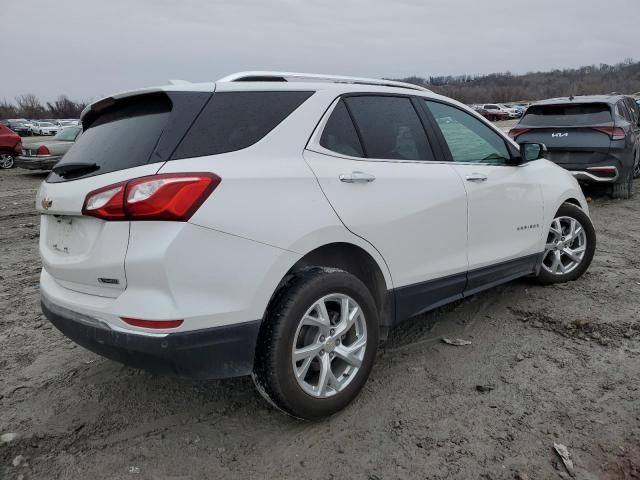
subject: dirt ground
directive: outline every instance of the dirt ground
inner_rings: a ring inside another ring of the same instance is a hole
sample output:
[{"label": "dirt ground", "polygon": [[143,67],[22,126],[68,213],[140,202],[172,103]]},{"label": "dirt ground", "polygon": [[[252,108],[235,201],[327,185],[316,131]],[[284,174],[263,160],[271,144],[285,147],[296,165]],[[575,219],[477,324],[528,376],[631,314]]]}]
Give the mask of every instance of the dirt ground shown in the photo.
[{"label": "dirt ground", "polygon": [[[0,479],[142,479],[297,478],[378,480],[402,478],[455,479],[544,479],[569,478],[553,443],[567,446],[579,479],[640,479],[640,195],[629,201],[613,201],[601,196],[590,203],[599,241],[593,265],[582,279],[567,285],[541,287],[524,280],[493,289],[398,326],[381,348],[373,372],[364,391],[350,407],[326,421],[304,424],[274,411],[257,395],[249,378],[212,382],[153,376],[98,357],[67,340],[41,315],[38,297],[38,219],[33,206],[36,189],[45,176],[18,170],[0,172],[0,284],[0,434],[5,434],[0,441]],[[456,347],[441,342],[443,336],[472,340],[472,345]]]}]

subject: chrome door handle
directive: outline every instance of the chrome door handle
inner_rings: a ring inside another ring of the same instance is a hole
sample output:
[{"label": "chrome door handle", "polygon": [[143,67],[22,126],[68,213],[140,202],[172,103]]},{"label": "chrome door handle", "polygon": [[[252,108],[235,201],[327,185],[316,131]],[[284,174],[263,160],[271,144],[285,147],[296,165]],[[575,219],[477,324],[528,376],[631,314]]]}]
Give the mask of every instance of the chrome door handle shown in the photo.
[{"label": "chrome door handle", "polygon": [[363,172],[355,171],[350,174],[342,174],[339,176],[339,180],[346,183],[366,183],[373,182],[377,178],[373,175]]},{"label": "chrome door handle", "polygon": [[472,182],[482,182],[486,181],[488,177],[485,175],[477,173],[473,173],[471,174],[466,176],[466,180]]}]

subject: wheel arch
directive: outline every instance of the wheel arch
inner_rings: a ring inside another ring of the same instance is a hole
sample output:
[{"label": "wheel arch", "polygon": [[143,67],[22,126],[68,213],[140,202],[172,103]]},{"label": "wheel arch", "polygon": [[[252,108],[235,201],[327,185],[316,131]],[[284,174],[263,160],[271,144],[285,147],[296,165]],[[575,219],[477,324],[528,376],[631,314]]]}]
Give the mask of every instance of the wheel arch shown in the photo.
[{"label": "wheel arch", "polygon": [[351,273],[363,282],[371,292],[378,309],[381,324],[393,323],[393,316],[395,316],[395,304],[392,292],[392,286],[388,284],[389,276],[385,274],[386,265],[382,265],[364,248],[352,243],[340,241],[326,244],[315,248],[304,255],[286,272],[273,293],[268,303],[265,313],[265,317],[274,301],[278,298],[280,293],[285,289],[291,277],[300,271],[314,267],[336,268]]},{"label": "wheel arch", "polygon": [[580,202],[577,198],[572,197],[568,197],[563,203],[568,203],[573,204],[581,208],[582,208],[582,206]]}]

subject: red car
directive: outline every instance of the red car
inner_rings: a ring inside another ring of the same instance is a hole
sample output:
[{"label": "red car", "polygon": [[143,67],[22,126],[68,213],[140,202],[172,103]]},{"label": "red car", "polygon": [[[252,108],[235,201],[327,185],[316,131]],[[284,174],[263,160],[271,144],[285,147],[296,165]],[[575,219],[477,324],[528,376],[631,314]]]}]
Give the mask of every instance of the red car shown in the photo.
[{"label": "red car", "polygon": [[21,137],[4,125],[0,124],[0,168],[5,169],[9,169],[15,167],[15,159],[21,152],[22,146],[21,141]]}]

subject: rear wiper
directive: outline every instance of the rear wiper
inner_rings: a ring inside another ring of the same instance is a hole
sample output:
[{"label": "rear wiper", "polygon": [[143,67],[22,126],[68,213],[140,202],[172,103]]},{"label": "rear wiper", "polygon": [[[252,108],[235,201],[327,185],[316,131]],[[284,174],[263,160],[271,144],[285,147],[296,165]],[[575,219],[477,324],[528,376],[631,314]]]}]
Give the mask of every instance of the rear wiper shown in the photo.
[{"label": "rear wiper", "polygon": [[58,175],[62,177],[71,173],[75,173],[77,174],[81,172],[85,173],[89,173],[99,169],[98,165],[94,163],[62,163],[64,164],[59,164],[53,167],[53,172]]}]

